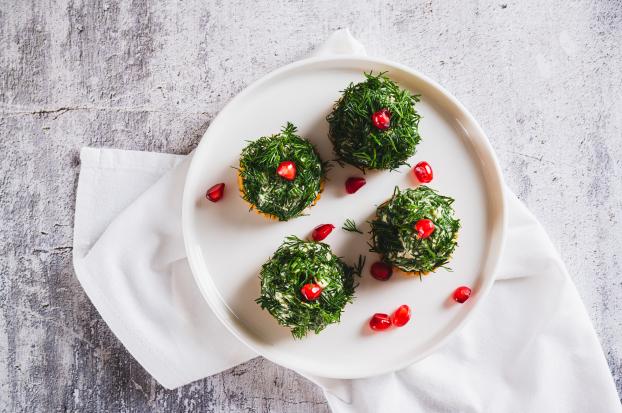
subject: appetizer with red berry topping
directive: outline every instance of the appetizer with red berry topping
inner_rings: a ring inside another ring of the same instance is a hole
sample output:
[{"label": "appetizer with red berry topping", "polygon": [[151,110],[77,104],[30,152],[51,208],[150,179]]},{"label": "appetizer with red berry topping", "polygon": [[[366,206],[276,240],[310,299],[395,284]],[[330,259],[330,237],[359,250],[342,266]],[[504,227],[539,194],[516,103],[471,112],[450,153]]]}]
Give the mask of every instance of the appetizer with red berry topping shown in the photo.
[{"label": "appetizer with red berry topping", "polygon": [[420,97],[401,88],[393,81],[383,74],[374,75],[365,73],[366,80],[357,84],[350,84],[343,92],[342,96],[335,104],[332,111],[327,118],[329,125],[329,135],[339,160],[353,165],[361,169],[395,169],[406,163],[407,159],[415,153],[415,149],[420,140],[418,125],[420,117],[414,108]]},{"label": "appetizer with red berry topping", "polygon": [[261,296],[255,301],[276,319],[278,323],[291,329],[292,335],[296,338],[302,338],[310,331],[318,333],[330,324],[339,322],[346,303],[352,302],[356,285],[354,275],[360,276],[364,261],[363,257],[359,257],[359,263],[353,267],[347,265],[333,253],[328,245],[320,242],[304,241],[294,236],[289,236],[274,254],[262,267],[260,272],[261,288]]},{"label": "appetizer with red berry topping", "polygon": [[449,197],[441,195],[427,186],[421,186],[402,190],[396,187],[392,198],[377,208],[375,219],[371,222],[372,244],[372,251],[381,254],[384,262],[406,273],[417,275],[424,275],[448,263],[456,247],[460,222],[455,216],[452,204],[454,200]]},{"label": "appetizer with red berry topping", "polygon": [[307,140],[302,138],[296,134],[296,127],[288,122],[280,134],[262,137],[248,144],[242,151],[238,170],[240,191],[242,198],[250,204],[251,208],[270,218],[285,221],[301,215],[306,208],[315,204],[320,196],[325,178],[326,164],[322,161],[313,145]]}]

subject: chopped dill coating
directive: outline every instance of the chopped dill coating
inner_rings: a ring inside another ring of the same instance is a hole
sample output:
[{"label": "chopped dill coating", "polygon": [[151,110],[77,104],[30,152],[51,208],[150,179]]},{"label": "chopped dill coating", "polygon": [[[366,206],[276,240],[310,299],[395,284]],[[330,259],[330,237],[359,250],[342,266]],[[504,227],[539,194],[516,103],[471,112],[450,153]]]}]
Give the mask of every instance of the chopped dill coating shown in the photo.
[{"label": "chopped dill coating", "polygon": [[[352,302],[356,285],[354,275],[360,276],[364,262],[363,257],[359,257],[359,263],[354,267],[349,266],[333,253],[328,245],[320,242],[304,241],[294,236],[289,236],[274,254],[262,267],[260,272],[261,286],[261,296],[255,301],[266,310],[282,325],[290,328],[294,338],[302,338],[310,331],[318,333],[330,324],[339,322],[343,310],[346,304]],[[318,284],[322,289],[320,297],[313,301],[306,301],[301,292],[301,288],[308,283]]]},{"label": "chopped dill coating", "polygon": [[[351,164],[361,169],[396,169],[415,153],[416,147],[420,140],[418,125],[420,118],[414,107],[420,97],[404,90],[382,73],[375,75],[365,73],[366,80],[357,84],[351,83],[343,92],[342,96],[335,104],[332,111],[327,118],[329,125],[329,136],[339,161]],[[391,113],[389,129],[381,130],[375,127],[371,118],[374,113],[385,108]]]},{"label": "chopped dill coating", "polygon": [[[241,181],[240,191],[244,200],[251,204],[251,209],[255,208],[260,212],[276,218],[282,222],[298,216],[317,199],[321,191],[326,169],[326,164],[322,162],[314,146],[307,140],[296,135],[296,127],[288,122],[279,134],[263,137],[249,143],[242,151],[239,166],[239,173]],[[294,180],[288,181],[277,174],[277,168],[282,161],[293,161],[296,167],[296,175]]]},{"label": "chopped dill coating", "polygon": [[[432,189],[426,186],[421,186],[414,189],[410,188],[401,191],[396,187],[392,198],[377,208],[375,220],[371,222],[372,246],[371,251],[381,254],[384,261],[406,272],[427,273],[445,265],[449,260],[457,244],[457,238],[460,227],[460,222],[454,215],[453,205],[454,199],[440,195]],[[428,238],[422,239],[418,238],[415,223],[421,219],[429,219],[435,224],[435,230]]]}]

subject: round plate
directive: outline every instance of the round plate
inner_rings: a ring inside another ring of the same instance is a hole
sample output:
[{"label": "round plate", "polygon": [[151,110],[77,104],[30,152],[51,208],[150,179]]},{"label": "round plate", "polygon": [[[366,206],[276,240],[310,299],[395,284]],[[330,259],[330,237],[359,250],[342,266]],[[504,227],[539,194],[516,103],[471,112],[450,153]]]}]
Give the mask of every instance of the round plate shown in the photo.
[{"label": "round plate", "polygon": [[[493,274],[504,239],[505,214],[501,174],[493,152],[485,135],[474,119],[458,101],[434,82],[421,74],[398,64],[382,60],[350,58],[315,58],[294,63],[272,73],[252,85],[233,99],[213,121],[196,149],[187,175],[183,201],[183,232],[189,263],[201,292],[217,316],[232,333],[260,354],[281,365],[318,376],[334,378],[366,377],[402,368],[424,357],[460,327],[478,305],[493,282]],[[342,167],[333,162],[321,200],[304,216],[285,222],[271,221],[253,212],[239,196],[236,169],[240,152],[249,140],[276,133],[289,121],[297,125],[300,135],[314,142],[323,160],[334,159],[325,118],[348,83],[363,81],[363,72],[384,72],[403,87],[423,97],[416,107],[422,117],[420,127],[421,141],[410,163],[426,160],[433,166],[435,178],[430,185],[441,193],[455,198],[455,210],[462,223],[458,246],[449,265],[453,271],[441,269],[421,279],[395,275],[384,283],[369,276],[369,266],[379,258],[368,251],[369,223],[377,206],[392,196],[395,185],[403,188],[417,185],[408,165],[396,171],[367,172],[366,185],[353,195],[345,194],[344,183],[348,176],[360,176],[362,172],[350,166]],[[297,340],[254,302],[260,292],[259,269],[289,234],[308,239],[313,227],[330,222],[337,227],[326,240],[335,253],[352,265],[360,254],[367,255],[367,263],[353,303],[346,306],[340,323],[331,325],[319,334],[310,333],[306,338]],[[402,304],[409,304],[414,316],[406,326],[373,333],[367,324],[374,312],[390,313]],[[205,199],[205,191],[217,182],[226,182],[225,196],[219,203],[211,203]],[[463,305],[451,301],[452,292],[460,285],[472,286],[473,297]],[[365,234],[350,233],[339,229],[347,218],[354,219]]]}]

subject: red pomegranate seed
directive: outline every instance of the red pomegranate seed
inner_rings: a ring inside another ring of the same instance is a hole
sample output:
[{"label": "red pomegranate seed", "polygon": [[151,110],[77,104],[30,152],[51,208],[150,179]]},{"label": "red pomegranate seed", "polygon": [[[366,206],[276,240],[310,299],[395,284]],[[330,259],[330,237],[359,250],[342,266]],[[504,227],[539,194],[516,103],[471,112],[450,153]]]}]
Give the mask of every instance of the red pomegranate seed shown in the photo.
[{"label": "red pomegranate seed", "polygon": [[278,166],[276,171],[278,175],[285,179],[289,181],[294,181],[296,174],[296,166],[294,162],[290,161],[283,161]]},{"label": "red pomegranate seed", "polygon": [[323,224],[318,226],[313,230],[312,235],[312,239],[315,241],[321,241],[325,239],[332,231],[335,227],[334,225],[330,224]]},{"label": "red pomegranate seed", "polygon": [[388,109],[383,108],[373,113],[371,118],[374,125],[377,129],[381,130],[385,130],[389,128],[392,114]]},{"label": "red pomegranate seed", "polygon": [[206,198],[211,201],[213,202],[217,202],[222,198],[224,194],[225,184],[223,183],[218,183],[207,190],[206,194]]},{"label": "red pomegranate seed", "polygon": [[391,321],[388,315],[383,313],[375,313],[372,317],[369,322],[371,329],[376,331],[385,330],[391,326]]},{"label": "red pomegranate seed", "polygon": [[429,163],[423,161],[416,164],[413,171],[418,181],[422,183],[428,183],[432,181],[433,177],[433,171]]},{"label": "red pomegranate seed", "polygon": [[422,219],[417,221],[415,225],[415,229],[417,232],[417,237],[420,239],[424,239],[429,237],[433,233],[435,229],[435,225],[431,220],[427,219]]},{"label": "red pomegranate seed", "polygon": [[367,183],[366,182],[365,178],[359,177],[351,177],[346,180],[345,187],[346,187],[346,191],[348,194],[352,194],[356,192],[363,186]]},{"label": "red pomegranate seed", "polygon": [[461,286],[456,289],[453,294],[453,298],[456,302],[461,303],[463,303],[468,300],[471,294],[471,290],[469,287],[465,286]]},{"label": "red pomegranate seed", "polygon": [[392,273],[392,267],[384,262],[378,262],[373,263],[370,270],[373,277],[378,280],[382,281],[386,281],[391,277]]},{"label": "red pomegranate seed", "polygon": [[322,288],[317,284],[313,283],[307,283],[309,284],[305,284],[301,289],[301,292],[303,296],[307,301],[311,301],[315,300],[319,298],[322,292]]},{"label": "red pomegranate seed", "polygon": [[392,324],[398,327],[404,326],[410,320],[411,314],[410,309],[408,305],[402,305],[395,310],[395,311],[391,316],[391,320]]}]

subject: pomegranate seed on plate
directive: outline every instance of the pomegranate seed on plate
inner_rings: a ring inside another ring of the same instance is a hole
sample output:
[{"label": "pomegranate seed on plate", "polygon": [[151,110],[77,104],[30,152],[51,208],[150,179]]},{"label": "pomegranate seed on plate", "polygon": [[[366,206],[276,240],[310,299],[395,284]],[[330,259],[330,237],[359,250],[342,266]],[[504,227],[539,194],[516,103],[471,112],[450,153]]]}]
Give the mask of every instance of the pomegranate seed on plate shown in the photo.
[{"label": "pomegranate seed on plate", "polygon": [[417,163],[413,169],[413,171],[418,181],[422,183],[428,183],[432,181],[433,177],[433,172],[431,167],[428,162],[424,161]]},{"label": "pomegranate seed on plate", "polygon": [[376,331],[385,330],[391,326],[391,321],[388,315],[383,313],[375,313],[370,320],[369,323],[371,329]]},{"label": "pomegranate seed on plate", "polygon": [[422,219],[417,221],[415,225],[415,229],[417,232],[417,237],[420,239],[424,239],[429,237],[433,233],[435,229],[435,225],[431,220],[427,219]]},{"label": "pomegranate seed on plate", "polygon": [[330,224],[323,224],[318,226],[313,230],[312,235],[312,239],[315,241],[321,241],[325,239],[332,231],[335,227],[334,225]]},{"label": "pomegranate seed on plate", "polygon": [[410,309],[408,305],[402,305],[395,310],[395,311],[391,316],[391,320],[392,324],[398,327],[404,326],[410,320],[411,314]]},{"label": "pomegranate seed on plate", "polygon": [[206,198],[212,202],[216,202],[220,200],[223,196],[225,187],[225,183],[218,183],[207,190],[206,194]]},{"label": "pomegranate seed on plate", "polygon": [[322,288],[317,284],[313,283],[307,283],[309,284],[305,284],[301,289],[301,292],[303,296],[307,301],[311,301],[315,300],[319,298],[322,292]]},{"label": "pomegranate seed on plate", "polygon": [[294,181],[296,174],[296,166],[294,162],[290,161],[283,161],[278,166],[276,171],[278,175],[285,179],[289,181]]},{"label": "pomegranate seed on plate", "polygon": [[374,125],[377,129],[382,130],[387,130],[390,126],[390,122],[392,114],[388,109],[384,108],[373,113],[371,118]]},{"label": "pomegranate seed on plate", "polygon": [[461,303],[463,303],[468,300],[471,294],[471,290],[469,287],[465,286],[461,286],[456,289],[453,294],[453,298],[456,302]]},{"label": "pomegranate seed on plate", "polygon": [[346,187],[346,191],[348,194],[352,194],[356,192],[363,186],[367,183],[366,182],[365,178],[359,177],[351,177],[346,180],[345,187]]},{"label": "pomegranate seed on plate", "polygon": [[370,271],[373,277],[378,280],[383,281],[388,280],[391,276],[393,271],[391,266],[383,262],[379,261],[371,265]]}]

